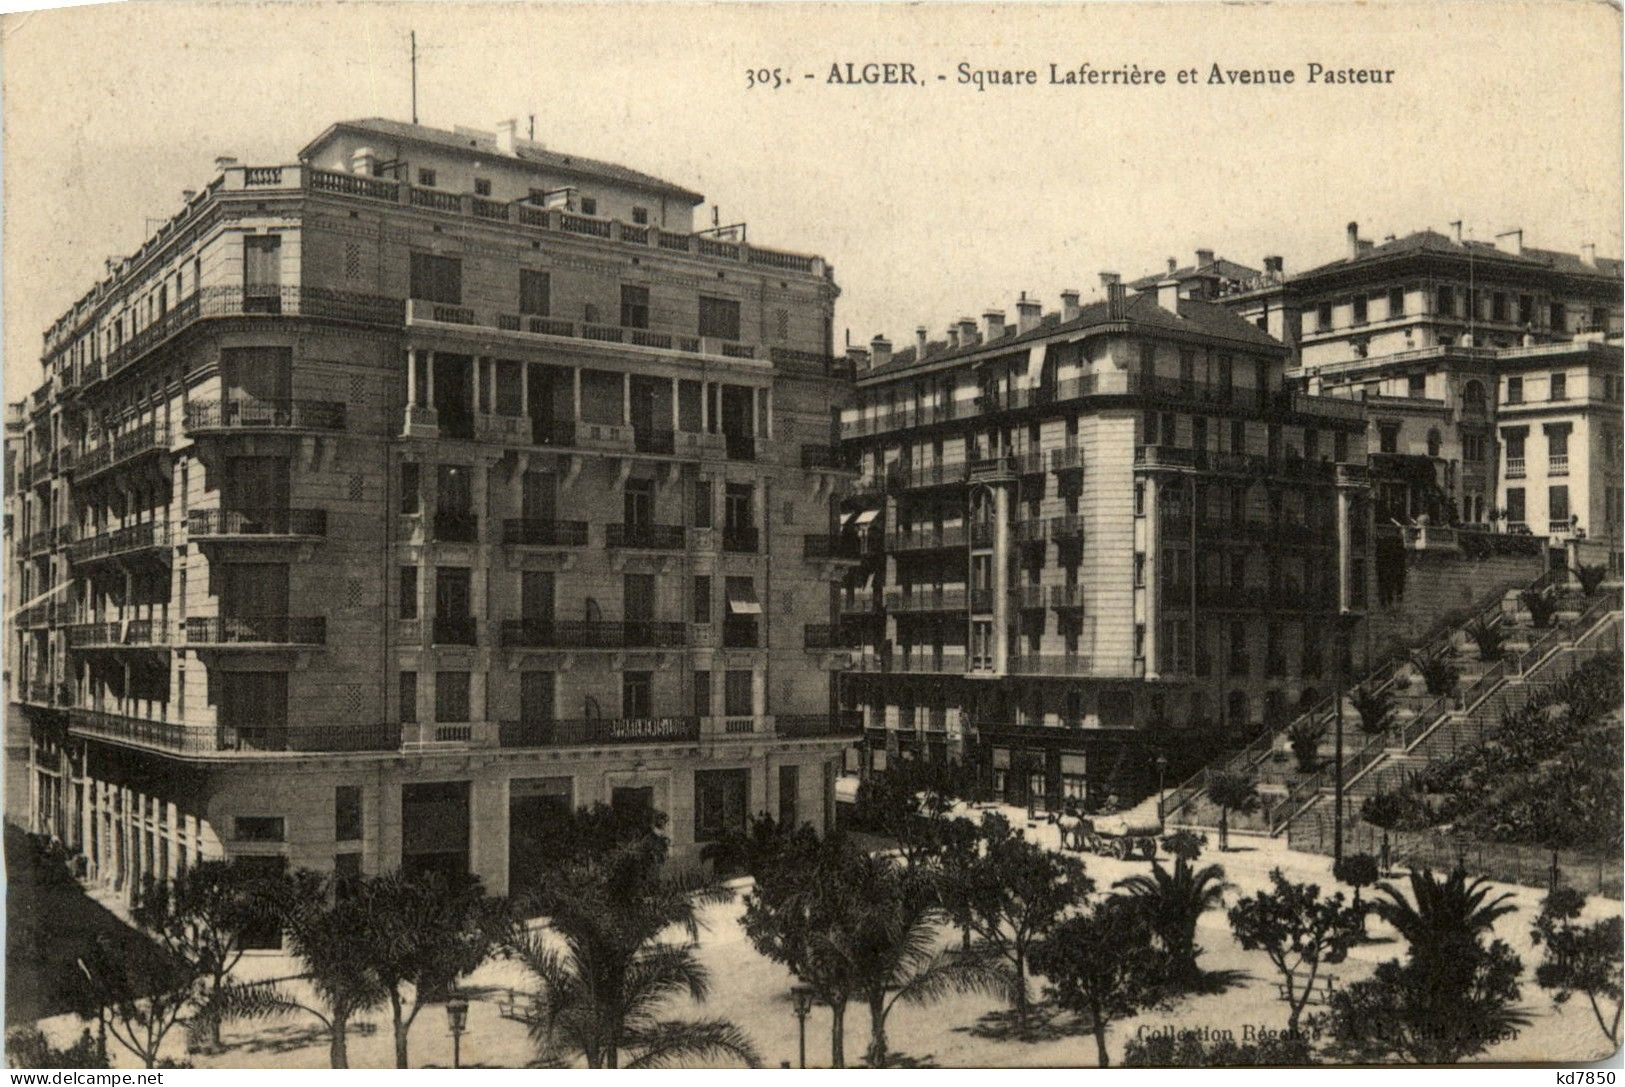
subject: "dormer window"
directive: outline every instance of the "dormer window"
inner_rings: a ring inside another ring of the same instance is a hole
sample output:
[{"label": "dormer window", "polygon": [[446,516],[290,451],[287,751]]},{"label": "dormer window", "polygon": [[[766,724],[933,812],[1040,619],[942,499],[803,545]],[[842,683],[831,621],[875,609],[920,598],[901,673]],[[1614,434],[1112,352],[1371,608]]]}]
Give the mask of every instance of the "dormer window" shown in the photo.
[{"label": "dormer window", "polygon": [[417,172],[418,185],[422,187],[434,187],[436,184],[436,171],[429,168],[419,168]]},{"label": "dormer window", "polygon": [[635,206],[632,210],[632,220],[634,224],[642,225],[646,225],[649,221],[647,208]]},{"label": "dormer window", "polygon": [[474,178],[474,191],[475,195],[483,197],[490,197],[492,193],[492,189],[491,180],[484,178]]},{"label": "dormer window", "polygon": [[581,211],[583,215],[594,216],[598,214],[596,198],[588,197],[583,196],[580,201]]}]

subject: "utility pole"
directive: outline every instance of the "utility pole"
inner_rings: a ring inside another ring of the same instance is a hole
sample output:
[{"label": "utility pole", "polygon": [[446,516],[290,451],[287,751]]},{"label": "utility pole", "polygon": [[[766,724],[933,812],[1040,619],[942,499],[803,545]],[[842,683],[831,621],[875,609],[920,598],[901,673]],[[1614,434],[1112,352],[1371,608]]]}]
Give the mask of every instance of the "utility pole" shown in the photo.
[{"label": "utility pole", "polygon": [[1348,654],[1349,616],[1345,613],[1337,615],[1335,630],[1336,678],[1334,697],[1335,713],[1334,804],[1333,876],[1340,870],[1342,860],[1344,807],[1343,730],[1344,719],[1343,708],[1344,689],[1346,681],[1345,666]]},{"label": "utility pole", "polygon": [[415,126],[418,122],[417,77],[417,54],[415,30],[410,32],[411,60],[411,120]]}]

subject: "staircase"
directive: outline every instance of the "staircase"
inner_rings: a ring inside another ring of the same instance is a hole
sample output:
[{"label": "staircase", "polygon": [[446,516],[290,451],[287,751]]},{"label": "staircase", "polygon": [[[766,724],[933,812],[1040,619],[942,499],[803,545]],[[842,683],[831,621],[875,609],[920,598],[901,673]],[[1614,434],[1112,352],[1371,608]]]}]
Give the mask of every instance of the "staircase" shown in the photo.
[{"label": "staircase", "polygon": [[[1407,773],[1473,742],[1498,722],[1507,706],[1523,702],[1518,687],[1538,680],[1558,655],[1613,616],[1617,631],[1619,604],[1618,587],[1608,586],[1592,599],[1562,594],[1567,571],[1555,571],[1539,578],[1526,588],[1559,595],[1559,611],[1548,629],[1535,628],[1521,602],[1521,590],[1514,590],[1416,648],[1427,655],[1443,655],[1458,669],[1459,679],[1455,694],[1434,697],[1426,691],[1408,653],[1396,655],[1348,686],[1391,693],[1395,706],[1386,732],[1370,737],[1359,730],[1359,716],[1345,698],[1343,777],[1345,793],[1356,811],[1364,796],[1394,786]],[[1258,814],[1241,820],[1232,812],[1232,827],[1252,825],[1273,835],[1288,830],[1295,819],[1317,805],[1335,789],[1335,707],[1328,697],[1279,732],[1267,732],[1223,762],[1203,770],[1165,796],[1164,813],[1171,824],[1206,826],[1217,821],[1211,804],[1202,803],[1208,779],[1217,772],[1244,774],[1256,782],[1264,802]],[[1326,731],[1316,755],[1320,770],[1299,772],[1288,735],[1301,723],[1317,725]],[[1499,661],[1483,662],[1468,629],[1477,621],[1499,630],[1505,639]]]}]

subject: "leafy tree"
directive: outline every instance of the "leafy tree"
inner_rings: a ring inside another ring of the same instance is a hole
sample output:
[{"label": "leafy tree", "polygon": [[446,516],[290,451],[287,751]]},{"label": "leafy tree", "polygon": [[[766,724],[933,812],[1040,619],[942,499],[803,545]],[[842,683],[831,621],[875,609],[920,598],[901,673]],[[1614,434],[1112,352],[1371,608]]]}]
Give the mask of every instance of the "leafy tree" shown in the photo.
[{"label": "leafy tree", "polygon": [[1535,980],[1540,987],[1552,991],[1555,1004],[1564,1005],[1577,993],[1585,996],[1600,1028],[1615,1048],[1620,1044],[1622,997],[1622,918],[1616,914],[1586,925],[1577,922],[1586,900],[1580,892],[1561,886],[1548,894],[1531,932],[1532,945],[1545,948],[1543,961],[1536,968]]},{"label": "leafy tree", "polygon": [[191,963],[171,956],[161,946],[145,941],[124,943],[115,949],[105,940],[94,941],[75,964],[77,971],[68,975],[68,992],[78,1010],[97,1016],[99,1027],[149,1068],[159,1067],[161,1050],[170,1032],[185,1020],[199,977]]},{"label": "leafy tree", "polygon": [[288,951],[301,962],[313,998],[303,1001],[282,985],[228,984],[199,1016],[212,1030],[214,1022],[240,1018],[255,1019],[301,1012],[314,1016],[328,1035],[330,1067],[348,1068],[348,1029],[353,1016],[384,1004],[388,994],[368,940],[363,935],[371,921],[359,896],[342,894],[334,879],[303,869],[287,880],[278,910]]},{"label": "leafy tree", "polygon": [[935,883],[939,902],[961,933],[963,951],[969,952],[971,948],[972,928],[968,896],[954,890],[965,885],[975,872],[980,859],[982,838],[978,824],[966,817],[944,820],[939,836],[939,848],[934,862],[937,876]]},{"label": "leafy tree", "polygon": [[1459,683],[1459,671],[1445,652],[1431,653],[1418,652],[1412,655],[1411,662],[1422,678],[1428,693],[1436,697],[1441,697],[1455,692]]},{"label": "leafy tree", "polygon": [[91,1036],[88,1028],[84,1029],[79,1039],[71,1046],[60,1049],[51,1045],[42,1032],[32,1027],[14,1027],[7,1031],[5,1041],[6,1061],[11,1068],[34,1069],[104,1069],[110,1067],[104,1046]]},{"label": "leafy tree", "polygon": [[529,885],[545,883],[551,873],[591,857],[605,855],[624,845],[635,845],[645,850],[659,864],[665,861],[669,845],[662,833],[667,820],[666,814],[651,807],[628,806],[616,807],[601,802],[574,811],[567,817],[549,825],[548,833],[540,839],[530,861],[534,869],[522,873],[527,890],[516,897],[528,897]]},{"label": "leafy tree", "polygon": [[1164,851],[1177,858],[1189,862],[1194,862],[1207,844],[1207,836],[1187,829],[1182,829],[1171,834],[1165,835],[1161,840]]},{"label": "leafy tree", "polygon": [[1126,1044],[1123,1064],[1128,1067],[1260,1067],[1301,1066],[1313,1063],[1313,1053],[1306,1034],[1268,1036],[1253,1042],[1239,1043],[1229,1037],[1206,1041],[1196,1033],[1187,1031],[1176,1036],[1160,1033],[1141,1038],[1131,1038]]},{"label": "leafy tree", "polygon": [[1334,867],[1334,878],[1353,887],[1353,908],[1361,913],[1362,933],[1364,926],[1365,907],[1361,900],[1361,889],[1376,884],[1381,877],[1381,871],[1377,858],[1367,853],[1356,853],[1345,856],[1339,864]]},{"label": "leafy tree", "polygon": [[[137,924],[155,937],[175,958],[188,963],[203,983],[197,998],[200,1007],[217,1000],[255,930],[274,912],[282,892],[280,875],[274,877],[236,861],[204,861],[183,870],[174,881],[147,881],[131,915]],[[202,1023],[211,1045],[220,1046],[220,1019],[206,1015]]]},{"label": "leafy tree", "polygon": [[1580,584],[1582,591],[1588,596],[1594,595],[1600,588],[1607,577],[1607,569],[1605,565],[1580,563],[1570,569]]},{"label": "leafy tree", "polygon": [[964,884],[949,888],[950,900],[965,913],[971,928],[991,952],[1007,960],[1011,970],[1011,992],[1018,1021],[1025,1024],[1030,1004],[1026,981],[1027,965],[1032,947],[1050,931],[1067,912],[1095,888],[1080,860],[1054,853],[1028,841],[998,813],[984,813],[980,831],[983,847]]},{"label": "leafy tree", "polygon": [[791,848],[798,837],[816,836],[809,826],[791,827],[777,822],[771,816],[763,814],[751,818],[743,829],[731,831],[719,840],[703,845],[700,858],[712,863],[714,873],[741,872],[757,875],[771,867]]},{"label": "leafy tree", "polygon": [[1478,647],[1480,659],[1487,662],[1497,660],[1501,655],[1506,638],[1501,628],[1486,621],[1482,618],[1476,618],[1466,627],[1466,632]]},{"label": "leafy tree", "polygon": [[450,881],[433,874],[410,876],[397,872],[364,882],[354,890],[367,922],[355,937],[365,942],[391,1009],[397,1068],[408,1068],[408,1034],[424,1005],[445,998],[460,977],[472,972],[491,954],[501,931],[499,906],[484,895],[476,879],[468,878]]},{"label": "leafy tree", "polygon": [[1250,813],[1259,807],[1260,800],[1255,783],[1246,775],[1229,771],[1219,771],[1209,777],[1206,790],[1211,801],[1220,807],[1219,848],[1221,852],[1228,850],[1228,820],[1230,812]]},{"label": "leafy tree", "polygon": [[1368,735],[1378,735],[1386,732],[1390,726],[1395,704],[1394,695],[1385,688],[1380,689],[1374,686],[1355,688],[1350,697],[1350,701],[1358,716],[1361,730]]},{"label": "leafy tree", "polygon": [[1112,896],[1095,903],[1087,912],[1076,914],[1054,926],[1047,937],[1032,949],[1032,969],[1049,979],[1049,990],[1060,1007],[1088,1017],[1097,1046],[1098,1065],[1106,1068],[1110,1063],[1105,1037],[1109,1023],[1166,1002],[1170,965],[1167,955],[1156,947],[1157,936],[1146,911],[1128,897]]},{"label": "leafy tree", "polygon": [[1327,729],[1324,722],[1310,717],[1304,717],[1293,723],[1286,734],[1300,772],[1311,773],[1316,769],[1319,759],[1319,746],[1326,734]]},{"label": "leafy tree", "polygon": [[831,1010],[831,1064],[837,1068],[845,1067],[844,1022],[847,1004],[861,995],[861,979],[854,970],[852,958],[839,950],[863,923],[862,908],[846,890],[855,880],[848,870],[855,856],[836,836],[823,839],[799,839],[756,876],[755,885],[747,897],[742,924],[755,949],[765,957],[784,965]]},{"label": "leafy tree", "polygon": [[1150,874],[1140,874],[1118,881],[1114,886],[1124,891],[1127,898],[1142,913],[1166,956],[1169,981],[1185,988],[1192,987],[1200,975],[1196,961],[1201,949],[1196,945],[1195,936],[1199,918],[1206,910],[1222,905],[1225,886],[1223,867],[1213,864],[1197,869],[1183,857],[1179,857],[1171,872],[1159,863],[1154,863]]},{"label": "leafy tree", "polygon": [[[681,995],[702,1003],[710,993],[710,976],[694,955],[702,907],[730,900],[732,892],[719,884],[696,878],[668,878],[661,874],[665,842],[657,835],[616,845],[603,854],[565,862],[535,894],[534,901],[547,919],[545,931],[512,933],[507,949],[538,982],[529,1026],[545,1057],[555,1059],[566,1052],[580,1053],[590,1068],[655,1068],[683,1058],[734,1058],[754,1067],[760,1062],[751,1042],[737,1026],[724,1019],[688,1020],[657,1017],[665,1002]],[[667,943],[661,936],[675,927],[688,938],[684,944]]]},{"label": "leafy tree", "polygon": [[1278,868],[1271,871],[1272,888],[1240,900],[1228,913],[1232,930],[1243,950],[1262,950],[1281,975],[1289,1010],[1288,1031],[1296,1034],[1304,1008],[1313,995],[1315,981],[1321,966],[1340,964],[1363,931],[1363,911],[1345,905],[1341,893],[1322,899],[1318,885],[1290,882]]},{"label": "leafy tree", "polygon": [[860,783],[855,805],[856,823],[897,841],[909,865],[922,863],[938,848],[948,814],[958,800],[975,794],[973,771],[962,763],[904,760],[896,763],[884,772],[870,775]]},{"label": "leafy tree", "polygon": [[1411,873],[1411,901],[1393,885],[1380,884],[1374,910],[1409,942],[1406,960],[1381,963],[1371,977],[1333,994],[1327,1024],[1333,1051],[1346,1059],[1374,1062],[1395,1057],[1421,1063],[1454,1064],[1481,1052],[1529,1020],[1516,1006],[1522,962],[1504,941],[1481,942],[1499,918],[1515,911],[1506,894],[1490,900],[1487,881],[1469,879],[1460,870],[1441,880],[1430,871]]},{"label": "leafy tree", "polygon": [[1525,609],[1530,612],[1532,626],[1541,629],[1549,627],[1555,618],[1558,608],[1557,600],[1544,590],[1526,589],[1520,593],[1519,598]]}]

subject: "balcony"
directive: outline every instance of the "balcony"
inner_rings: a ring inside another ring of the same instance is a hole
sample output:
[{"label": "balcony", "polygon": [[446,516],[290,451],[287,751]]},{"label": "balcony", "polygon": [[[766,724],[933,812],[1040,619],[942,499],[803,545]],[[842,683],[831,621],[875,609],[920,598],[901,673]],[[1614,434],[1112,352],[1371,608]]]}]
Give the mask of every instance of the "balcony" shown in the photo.
[{"label": "balcony", "polygon": [[1506,463],[1506,479],[1521,479],[1526,477],[1526,465],[1525,458],[1508,456]]},{"label": "balcony", "polygon": [[1031,654],[1012,654],[1007,657],[1005,673],[1011,675],[1064,676],[1091,674],[1092,659],[1084,654],[1070,653],[1049,654],[1035,653]]},{"label": "balcony", "polygon": [[986,614],[993,611],[994,595],[992,588],[982,587],[971,589],[969,596],[969,607],[972,612],[979,614]]},{"label": "balcony", "polygon": [[894,533],[888,543],[889,550],[896,552],[912,552],[945,549],[963,549],[967,543],[967,533],[964,525],[949,525],[940,527],[926,526],[911,528]]},{"label": "balcony", "polygon": [[1083,471],[1083,458],[1081,449],[1075,445],[1069,445],[1061,449],[1049,451],[1050,470],[1059,473]]},{"label": "balcony", "polygon": [[722,626],[722,644],[724,648],[758,648],[760,644],[760,633],[758,621],[754,618],[735,617],[725,619]]},{"label": "balcony", "polygon": [[648,427],[634,427],[633,434],[635,452],[657,455],[674,455],[676,447],[675,432],[671,430]]},{"label": "balcony", "polygon": [[1058,541],[1081,541],[1083,534],[1083,520],[1080,514],[1067,514],[1051,518],[1049,522],[1049,535],[1051,539]]},{"label": "balcony", "polygon": [[860,539],[856,535],[838,534],[810,534],[804,536],[803,559],[811,561],[829,561],[852,562],[860,561],[862,557],[862,548]]},{"label": "balcony", "polygon": [[1565,476],[1569,474],[1569,459],[1566,453],[1550,454],[1548,458],[1548,476]]},{"label": "balcony", "polygon": [[972,482],[1001,482],[1014,480],[1017,475],[1016,458],[1009,455],[994,456],[970,461],[968,467],[968,479]]},{"label": "balcony", "polygon": [[1075,583],[1051,586],[1049,590],[1049,603],[1051,607],[1060,610],[1067,610],[1080,609],[1084,607],[1084,593],[1082,584]]},{"label": "balcony", "polygon": [[882,671],[894,673],[939,674],[963,674],[967,665],[967,655],[962,651],[937,650],[931,647],[914,647],[897,652],[889,658],[882,658]]},{"label": "balcony", "polygon": [[744,433],[724,432],[726,459],[737,461],[754,461],[758,458],[757,443],[755,435]]},{"label": "balcony", "polygon": [[965,610],[967,603],[966,586],[917,586],[888,589],[885,595],[885,604],[888,609],[897,612],[949,612]]},{"label": "balcony", "polygon": [[853,472],[857,470],[854,458],[838,447],[813,444],[802,444],[800,451],[801,465],[804,469]]},{"label": "balcony", "polygon": [[834,713],[802,714],[778,714],[773,718],[774,732],[780,738],[860,737],[863,731],[862,712],[857,710],[844,710]]},{"label": "balcony", "polygon": [[432,642],[436,645],[453,645],[472,646],[478,644],[478,621],[474,616],[436,616],[432,622]]},{"label": "balcony", "polygon": [[326,620],[324,616],[304,617],[272,616],[218,617],[191,617],[185,620],[185,642],[191,646],[227,646],[240,649],[321,646],[326,642]]},{"label": "balcony", "polygon": [[678,717],[560,719],[536,721],[502,721],[498,730],[500,746],[506,748],[674,743],[693,743],[700,739],[700,717]]},{"label": "balcony", "polygon": [[193,509],[188,513],[188,537],[194,541],[217,540],[291,540],[324,538],[327,533],[327,511],[323,509],[302,509],[251,507],[239,509]]},{"label": "balcony", "polygon": [[435,512],[433,524],[435,541],[453,543],[473,543],[478,541],[478,517],[472,512],[442,509]]},{"label": "balcony", "polygon": [[601,649],[682,648],[688,644],[688,628],[686,623],[638,620],[630,621],[585,621],[530,619],[503,620],[501,627],[501,643],[504,647],[585,650]]},{"label": "balcony", "polygon": [[71,564],[82,565],[122,557],[165,557],[171,543],[168,522],[145,522],[99,534],[73,543],[68,549],[68,559]]},{"label": "balcony", "polygon": [[251,431],[297,431],[338,432],[347,429],[347,408],[343,402],[291,399],[273,399],[265,400],[236,397],[232,398],[193,401],[187,405],[184,425],[188,434],[194,436]]},{"label": "balcony", "polygon": [[1015,606],[1022,610],[1044,609],[1048,598],[1045,585],[1029,583],[1013,586],[1010,590],[1010,597]]},{"label": "balcony", "polygon": [[544,547],[582,547],[588,544],[587,522],[534,519],[506,519],[503,524],[504,529],[503,542],[510,545]]},{"label": "balcony", "polygon": [[890,465],[887,474],[888,482],[892,489],[900,491],[925,490],[941,487],[953,487],[965,484],[969,477],[968,463],[962,462],[913,466],[900,462]]},{"label": "balcony", "polygon": [[753,526],[747,525],[725,525],[722,534],[722,547],[725,552],[755,554],[759,549],[759,530]]},{"label": "balcony", "polygon": [[149,619],[134,619],[125,621],[96,622],[76,624],[66,627],[66,639],[68,648],[78,650],[95,650],[137,647],[164,648],[171,644],[171,627],[165,621]]},{"label": "balcony", "polygon": [[75,483],[83,483],[108,471],[149,454],[165,453],[169,450],[171,439],[170,428],[164,423],[150,422],[126,432],[104,440],[98,445],[87,450],[77,463],[74,470]]},{"label": "balcony", "polygon": [[811,651],[825,651],[846,650],[854,647],[854,640],[846,636],[841,626],[824,623],[804,625],[804,649]]},{"label": "balcony", "polygon": [[843,615],[858,616],[879,615],[878,600],[874,593],[865,592],[851,595],[842,595],[838,601],[838,609]]},{"label": "balcony", "polygon": [[69,728],[73,733],[181,755],[205,756],[297,751],[326,753],[399,750],[400,746],[400,725],[388,723],[349,723],[338,725],[308,726],[232,724],[204,725],[152,719],[86,708],[76,708],[69,710]]},{"label": "balcony", "polygon": [[685,527],[678,525],[636,524],[612,523],[606,525],[606,546],[611,549],[666,551],[682,551],[685,546]]}]

